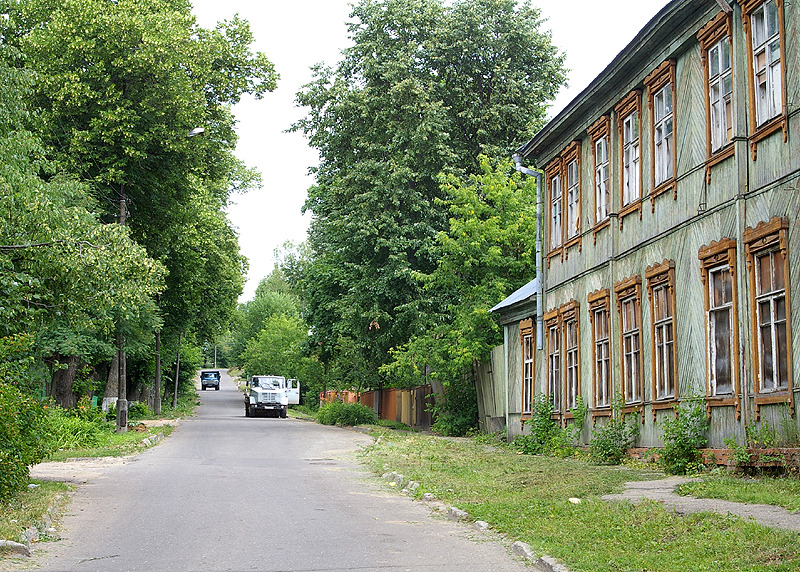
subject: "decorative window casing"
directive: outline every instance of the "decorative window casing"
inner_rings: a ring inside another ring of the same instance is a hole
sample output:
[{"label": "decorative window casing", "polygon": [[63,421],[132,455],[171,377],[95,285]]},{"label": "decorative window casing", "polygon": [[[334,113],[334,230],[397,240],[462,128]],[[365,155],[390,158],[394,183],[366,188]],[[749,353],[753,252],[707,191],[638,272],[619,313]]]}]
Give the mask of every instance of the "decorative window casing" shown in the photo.
[{"label": "decorative window casing", "polygon": [[620,151],[620,226],[625,215],[638,210],[641,219],[641,153],[640,149],[641,91],[636,89],[623,99],[615,108],[619,129]]},{"label": "decorative window casing", "polygon": [[620,321],[621,395],[625,410],[630,411],[638,408],[643,413],[643,389],[641,311],[641,279],[638,275],[615,284],[615,290],[617,309]]},{"label": "decorative window casing", "polygon": [[561,362],[562,364],[561,351],[561,324],[560,317],[557,310],[553,310],[544,316],[547,339],[547,395],[550,400],[553,407],[554,415],[560,415],[562,410],[561,389],[562,385]]},{"label": "decorative window casing", "polygon": [[546,169],[547,185],[549,197],[550,210],[549,225],[550,249],[551,255],[554,253],[560,253],[560,248],[563,244],[562,219],[563,199],[562,195],[561,162],[559,158],[549,164]]},{"label": "decorative window casing", "polygon": [[568,256],[568,248],[581,242],[581,179],[580,156],[580,141],[574,141],[562,152],[560,156],[549,163],[545,170],[549,195],[550,215],[549,219],[550,245],[548,256],[548,263],[554,256]]},{"label": "decorative window casing", "polygon": [[520,322],[520,337],[522,353],[522,383],[521,387],[522,401],[521,411],[523,419],[529,418],[532,414],[534,394],[534,347],[533,320],[529,318]]},{"label": "decorative window casing", "polygon": [[675,406],[678,396],[678,374],[675,339],[675,276],[674,261],[663,261],[665,262],[647,268],[645,274],[649,296],[651,321],[652,408],[654,419],[657,410]]},{"label": "decorative window casing", "polygon": [[711,166],[734,154],[733,137],[733,87],[731,42],[732,32],[732,14],[721,12],[698,32],[697,36],[700,46],[705,78],[706,135],[706,173],[710,183]]},{"label": "decorative window casing", "polygon": [[786,101],[786,87],[785,65],[786,59],[784,9],[783,0],[741,0],[743,23],[748,46],[749,117],[751,152],[754,161],[757,157],[757,143],[778,129],[782,129],[784,142],[788,141],[788,117]]},{"label": "decorative window casing", "polygon": [[745,245],[750,284],[750,292],[753,350],[754,387],[757,420],[760,406],[767,403],[788,403],[793,413],[790,313],[790,282],[788,256],[788,219],[776,217],[766,223],[762,222],[754,228],[745,229],[743,240]]},{"label": "decorative window casing", "polygon": [[592,405],[593,417],[611,414],[612,387],[610,318],[609,309],[609,293],[608,289],[601,289],[588,295],[589,316],[592,334],[592,352],[593,400]]},{"label": "decorative window casing", "polygon": [[595,240],[597,232],[609,224],[611,208],[609,135],[610,131],[610,116],[603,116],[589,128],[588,132],[592,147],[593,158],[594,208],[594,217],[595,225],[593,233]]},{"label": "decorative window casing", "polygon": [[704,290],[706,329],[706,397],[707,413],[710,418],[712,408],[716,406],[733,406],[736,410],[737,420],[741,419],[739,356],[738,309],[736,264],[736,240],[727,238],[699,248],[698,254]]},{"label": "decorative window casing", "polygon": [[561,319],[563,326],[564,368],[565,378],[564,399],[565,413],[576,408],[578,403],[578,398],[581,394],[580,377],[580,365],[579,350],[580,346],[578,306],[577,302],[570,302],[559,309]]},{"label": "decorative window casing", "polygon": [[667,60],[655,69],[644,81],[648,91],[648,100],[651,134],[650,143],[651,165],[651,210],[654,210],[654,201],[655,197],[669,190],[673,190],[673,196],[677,199],[677,187],[675,183],[675,176],[677,156],[674,141],[674,113],[676,100],[675,85],[676,65],[675,60]]}]

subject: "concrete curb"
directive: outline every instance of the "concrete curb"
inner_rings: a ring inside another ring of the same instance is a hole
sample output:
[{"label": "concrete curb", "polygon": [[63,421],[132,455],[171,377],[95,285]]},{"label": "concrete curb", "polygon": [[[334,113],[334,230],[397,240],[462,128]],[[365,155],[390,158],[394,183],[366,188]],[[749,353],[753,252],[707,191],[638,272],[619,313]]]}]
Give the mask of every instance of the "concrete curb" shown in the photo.
[{"label": "concrete curb", "polygon": [[[541,572],[569,572],[568,568],[557,560],[547,555],[537,556],[529,545],[520,541],[514,541],[511,546],[512,553],[530,562],[535,569]],[[453,506],[448,506],[438,501],[433,493],[424,493],[421,499],[432,511],[441,514],[453,521],[467,524],[471,517],[468,512]],[[380,477],[385,480],[393,487],[399,489],[406,481],[404,476],[395,472],[387,472]],[[487,532],[491,526],[485,521],[475,521],[472,525],[473,530],[480,532]],[[403,494],[412,492],[420,485],[414,481],[408,481],[407,487],[402,489]]]}]

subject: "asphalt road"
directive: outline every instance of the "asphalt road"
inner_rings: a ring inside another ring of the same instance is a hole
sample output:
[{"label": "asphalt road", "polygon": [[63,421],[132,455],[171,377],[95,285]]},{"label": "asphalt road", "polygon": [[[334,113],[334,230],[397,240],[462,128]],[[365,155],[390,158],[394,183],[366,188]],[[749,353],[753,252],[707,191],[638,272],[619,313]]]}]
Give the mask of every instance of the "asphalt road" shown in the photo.
[{"label": "asphalt road", "polygon": [[183,421],[166,440],[125,464],[114,465],[94,475],[78,488],[62,526],[64,540],[39,546],[47,552],[39,561],[45,571],[368,571],[480,571],[525,570],[525,566],[502,545],[463,525],[433,517],[425,505],[387,490],[385,484],[363,471],[354,460],[353,453],[372,439],[354,431],[290,419],[244,417],[241,394],[225,374],[219,391],[200,391],[202,404],[195,417]]}]

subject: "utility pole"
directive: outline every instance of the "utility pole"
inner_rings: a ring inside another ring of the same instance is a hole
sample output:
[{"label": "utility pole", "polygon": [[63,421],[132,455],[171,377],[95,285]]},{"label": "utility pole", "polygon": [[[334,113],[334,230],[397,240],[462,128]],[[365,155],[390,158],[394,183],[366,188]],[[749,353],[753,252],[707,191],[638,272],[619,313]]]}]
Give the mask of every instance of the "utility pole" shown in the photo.
[{"label": "utility pole", "polygon": [[[120,324],[118,324],[117,342],[118,364],[118,394],[116,408],[116,433],[122,433],[127,431],[127,425],[128,409],[127,405],[126,366],[125,335],[121,332]],[[125,189],[125,184],[121,182],[120,189],[119,212],[119,225],[126,226],[128,214],[127,207],[127,197]]]}]

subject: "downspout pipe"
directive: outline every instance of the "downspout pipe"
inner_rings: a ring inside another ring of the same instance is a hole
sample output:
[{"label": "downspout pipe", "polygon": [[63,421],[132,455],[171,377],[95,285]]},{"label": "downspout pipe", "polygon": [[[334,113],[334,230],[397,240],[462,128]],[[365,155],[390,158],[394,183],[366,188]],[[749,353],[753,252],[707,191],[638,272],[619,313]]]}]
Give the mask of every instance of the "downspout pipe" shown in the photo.
[{"label": "downspout pipe", "polygon": [[537,330],[537,349],[541,351],[544,347],[543,312],[543,301],[542,296],[544,285],[544,279],[542,259],[542,237],[543,219],[542,215],[543,205],[542,187],[543,183],[542,173],[537,170],[532,170],[521,165],[522,159],[519,154],[514,154],[512,157],[517,171],[525,175],[534,177],[536,185],[536,275],[538,282],[536,294]]}]

